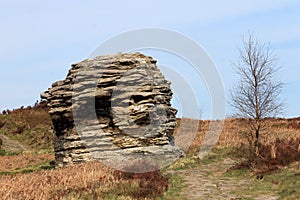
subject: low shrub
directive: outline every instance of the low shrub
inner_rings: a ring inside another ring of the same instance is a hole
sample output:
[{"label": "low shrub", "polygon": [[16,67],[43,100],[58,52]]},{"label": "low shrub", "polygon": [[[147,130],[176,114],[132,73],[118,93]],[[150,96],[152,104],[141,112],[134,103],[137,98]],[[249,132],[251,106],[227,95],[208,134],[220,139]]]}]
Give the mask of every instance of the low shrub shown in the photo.
[{"label": "low shrub", "polygon": [[[115,176],[119,178],[119,179],[126,180],[134,181],[137,183],[137,187],[138,189],[133,190],[130,195],[137,199],[140,199],[148,197],[156,197],[161,195],[167,190],[168,186],[168,178],[161,173],[156,166],[153,165],[144,161],[137,161],[126,167],[121,171],[117,170],[114,172]],[[135,173],[131,173],[135,171],[137,172]],[[139,173],[139,172],[143,172],[144,173]]]},{"label": "low shrub", "polygon": [[[291,138],[292,139],[276,139],[275,142],[266,144],[260,144],[260,152],[259,156],[253,156],[247,157],[247,159],[237,164],[229,169],[234,169],[249,168],[253,170],[257,174],[262,175],[281,168],[286,166],[296,161],[300,161],[300,138],[295,139]],[[246,152],[246,149],[241,148],[240,152]],[[251,155],[246,153],[243,155]]]}]

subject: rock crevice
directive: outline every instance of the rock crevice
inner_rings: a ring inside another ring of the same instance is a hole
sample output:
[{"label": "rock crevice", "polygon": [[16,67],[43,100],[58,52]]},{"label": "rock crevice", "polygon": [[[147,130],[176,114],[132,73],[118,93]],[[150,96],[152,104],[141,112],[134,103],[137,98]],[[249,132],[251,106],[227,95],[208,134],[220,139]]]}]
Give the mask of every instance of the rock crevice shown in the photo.
[{"label": "rock crevice", "polygon": [[94,159],[108,161],[119,159],[124,160],[134,160],[143,155],[154,155],[153,159],[164,157],[163,161],[170,159],[175,159],[182,154],[181,150],[175,146],[173,134],[176,124],[176,114],[177,110],[171,107],[172,92],[170,86],[170,82],[166,80],[156,65],[156,61],[151,57],[145,56],[139,53],[128,53],[96,57],[92,59],[88,59],[72,65],[65,80],[55,82],[47,91],[41,94],[42,98],[47,100],[50,107],[50,112],[56,137],[55,144],[55,156],[57,165],[65,165]]}]

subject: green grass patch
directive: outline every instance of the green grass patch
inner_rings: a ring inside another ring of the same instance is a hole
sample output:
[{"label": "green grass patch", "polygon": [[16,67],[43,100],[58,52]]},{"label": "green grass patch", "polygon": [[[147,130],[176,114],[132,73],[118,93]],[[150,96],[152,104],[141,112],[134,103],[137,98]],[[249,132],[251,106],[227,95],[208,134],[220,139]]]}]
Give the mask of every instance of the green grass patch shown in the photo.
[{"label": "green grass patch", "polygon": [[249,176],[249,169],[243,168],[242,169],[230,170],[227,171],[224,176],[227,177],[231,177],[246,178],[244,177],[249,178],[250,174]]},{"label": "green grass patch", "polygon": [[201,161],[197,156],[187,156],[179,159],[174,162],[169,166],[163,169],[163,171],[174,170],[182,170],[194,168],[198,166],[200,166],[199,165]]},{"label": "green grass patch", "polygon": [[265,195],[278,196],[280,200],[293,199],[300,199],[300,162],[291,165],[283,169],[261,176],[254,175],[252,171],[248,169],[244,169],[232,170],[226,173],[225,176],[233,177],[237,179],[237,180],[242,178],[249,180],[249,187],[243,190],[232,191],[233,193],[238,195],[247,197],[247,196],[251,199],[261,195]]},{"label": "green grass patch", "polygon": [[209,154],[202,159],[199,158],[198,155],[194,154],[195,155],[189,154],[179,159],[174,162],[169,166],[163,169],[163,171],[172,170],[183,170],[195,168],[201,165],[207,165],[211,163],[218,162],[220,162],[227,158],[233,157],[235,156],[231,154],[232,150],[231,148],[227,148],[222,147],[224,148],[216,148],[212,150]]},{"label": "green grass patch", "polygon": [[0,172],[0,175],[10,175],[22,173],[28,173],[36,171],[44,170],[48,170],[56,168],[55,167],[55,166],[51,164],[50,163],[49,161],[45,161],[45,162],[40,163],[36,165],[30,166],[23,168],[17,168],[13,170]]},{"label": "green grass patch", "polygon": [[6,151],[2,149],[0,149],[0,156],[13,156],[21,154],[22,152],[7,151]]},{"label": "green grass patch", "polygon": [[216,162],[220,162],[228,158],[234,157],[234,155],[232,153],[232,148],[228,147],[219,147],[217,148],[212,149],[212,151],[208,153],[209,154],[202,159],[201,158],[201,163],[204,165],[208,165],[208,164]]},{"label": "green grass patch", "polygon": [[267,181],[272,184],[277,186],[280,195],[280,199],[300,199],[300,189],[299,191],[300,185],[300,172],[299,168],[300,164],[298,163],[296,168],[292,168],[284,169],[280,172],[279,173],[266,176],[265,181]]},{"label": "green grass patch", "polygon": [[169,185],[168,190],[164,193],[163,197],[159,198],[161,200],[183,200],[184,198],[180,193],[184,187],[183,180],[184,179],[180,176],[175,174],[171,175],[169,175]]}]

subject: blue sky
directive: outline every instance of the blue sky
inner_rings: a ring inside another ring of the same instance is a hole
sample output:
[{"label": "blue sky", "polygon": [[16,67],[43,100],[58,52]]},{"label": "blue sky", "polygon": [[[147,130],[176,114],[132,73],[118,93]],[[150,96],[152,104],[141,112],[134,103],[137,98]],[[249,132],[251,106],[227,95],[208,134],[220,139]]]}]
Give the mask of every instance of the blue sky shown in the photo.
[{"label": "blue sky", "polygon": [[[1,27],[0,38],[1,87],[0,110],[16,108],[25,105],[32,105],[39,97],[40,92],[44,91],[56,80],[64,79],[71,64],[84,59],[100,44],[106,40],[123,32],[138,28],[153,27],[175,30],[191,38],[203,47],[215,64],[223,80],[226,95],[237,78],[232,69],[232,65],[238,57],[237,48],[241,46],[242,37],[250,31],[261,41],[270,43],[279,59],[278,64],[283,67],[280,73],[280,78],[285,84],[282,95],[287,107],[284,117],[295,117],[300,116],[300,109],[298,105],[300,80],[300,55],[300,3],[295,0],[281,1],[277,0],[253,1],[221,0],[201,1],[171,1],[167,0],[139,1],[134,0],[128,1],[100,1],[92,0],[82,1],[76,0],[70,1],[66,0],[62,1],[14,0],[10,1],[0,1],[0,23]],[[203,112],[203,117],[208,119],[210,110],[208,100],[204,100],[198,104]],[[193,87],[205,99],[209,99],[206,92],[202,90],[200,86]],[[175,61],[160,58],[161,64],[172,65]],[[227,113],[231,115],[231,109],[227,106]]]}]

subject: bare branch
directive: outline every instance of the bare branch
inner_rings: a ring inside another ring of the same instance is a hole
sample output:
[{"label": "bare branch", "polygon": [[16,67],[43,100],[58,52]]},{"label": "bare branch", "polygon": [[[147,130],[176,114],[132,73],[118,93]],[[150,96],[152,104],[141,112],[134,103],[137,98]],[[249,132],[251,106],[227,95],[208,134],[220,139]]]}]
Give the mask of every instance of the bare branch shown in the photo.
[{"label": "bare branch", "polygon": [[249,34],[247,41],[244,37],[242,48],[238,49],[240,55],[238,62],[234,65],[235,71],[240,77],[240,79],[237,84],[233,88],[231,92],[231,98],[230,105],[236,110],[236,114],[238,117],[255,119],[255,123],[249,125],[250,129],[255,131],[256,145],[258,149],[259,132],[263,125],[261,120],[268,117],[274,117],[279,114],[281,114],[284,108],[284,104],[279,97],[282,87],[282,83],[277,78],[277,74],[280,69],[277,65],[277,58],[273,53],[269,44],[265,43],[261,43],[254,39],[253,35]]}]

